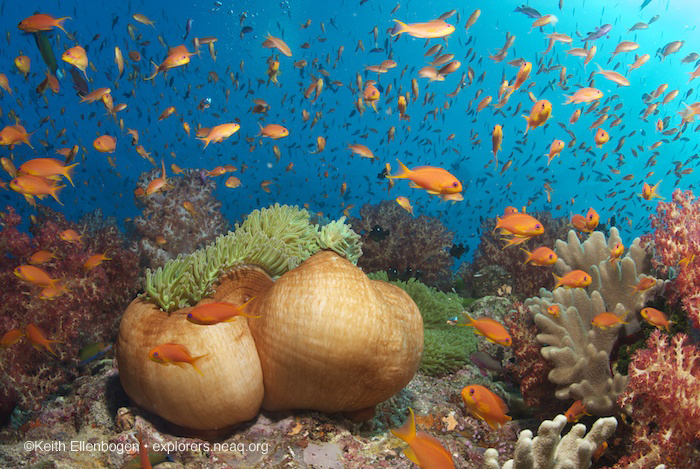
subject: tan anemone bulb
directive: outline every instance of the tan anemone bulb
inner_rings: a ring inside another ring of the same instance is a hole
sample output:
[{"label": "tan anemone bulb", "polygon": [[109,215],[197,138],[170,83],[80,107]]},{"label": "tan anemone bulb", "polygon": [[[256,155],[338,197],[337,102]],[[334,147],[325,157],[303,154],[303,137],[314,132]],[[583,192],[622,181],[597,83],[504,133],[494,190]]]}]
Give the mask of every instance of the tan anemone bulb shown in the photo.
[{"label": "tan anemone bulb", "polygon": [[[156,305],[138,298],[132,302],[125,312],[121,322],[117,347],[117,360],[121,383],[127,394],[136,404],[179,427],[178,431],[208,437],[226,434],[237,424],[251,419],[257,415],[263,398],[263,386],[262,371],[255,345],[245,317],[238,317],[231,322],[212,325],[198,325],[187,321],[187,315],[192,308],[185,308],[169,314],[159,309]],[[240,304],[271,286],[272,281],[261,269],[254,267],[242,267],[226,275],[220,282],[214,295],[199,302],[225,301]],[[185,345],[193,356],[207,355],[197,362],[201,375],[189,363],[181,367],[156,363],[148,359],[148,353],[153,347],[170,342]]]},{"label": "tan anemone bulb", "polygon": [[404,291],[394,285],[369,279],[359,268],[332,251],[322,251],[312,256],[298,267],[284,274],[269,288],[255,298],[248,312],[263,317],[248,320],[257,347],[262,367],[265,392],[262,407],[268,410],[310,409],[328,412],[364,412],[397,393],[407,385],[419,367],[423,348],[423,322],[418,307]]}]

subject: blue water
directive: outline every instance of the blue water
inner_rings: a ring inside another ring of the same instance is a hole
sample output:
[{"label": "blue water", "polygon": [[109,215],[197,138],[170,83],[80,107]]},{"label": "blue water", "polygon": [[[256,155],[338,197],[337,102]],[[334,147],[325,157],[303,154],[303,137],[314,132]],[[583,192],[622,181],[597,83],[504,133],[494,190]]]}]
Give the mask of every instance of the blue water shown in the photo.
[{"label": "blue water", "polygon": [[[238,167],[242,188],[224,188],[222,175],[216,195],[223,203],[223,212],[232,222],[254,209],[274,203],[309,204],[311,210],[337,219],[349,204],[352,216],[358,216],[360,205],[407,195],[417,214],[436,216],[456,233],[455,241],[477,246],[480,219],[498,216],[507,205],[528,206],[528,211],[549,210],[557,217],[596,208],[605,224],[613,217],[625,240],[649,231],[647,218],[657,203],[639,198],[643,181],[653,184],[662,179],[659,193],[668,199],[674,188],[692,189],[696,174],[674,175],[677,161],[681,170],[697,166],[696,123],[691,123],[678,141],[655,132],[655,121],[669,116],[668,128],[679,126],[682,104],[696,101],[699,81],[687,82],[695,63],[682,64],[680,59],[699,48],[694,19],[700,18],[700,4],[653,0],[640,12],[641,0],[617,2],[565,0],[561,11],[557,1],[531,2],[543,14],[557,15],[556,31],[574,37],[574,47],[584,47],[578,36],[606,23],[614,25],[609,35],[594,42],[599,52],[584,70],[582,58],[567,56],[568,45],[557,43],[549,54],[542,56],[552,26],[531,30],[532,19],[513,11],[520,1],[449,2],[404,2],[393,16],[396,1],[345,2],[184,1],[120,2],[105,1],[3,2],[0,12],[7,38],[0,52],[14,95],[1,93],[2,126],[13,124],[7,113],[14,110],[32,136],[34,151],[24,144],[1,155],[12,156],[16,166],[33,157],[54,157],[55,149],[80,144],[74,187],[67,186],[61,194],[64,207],[49,199],[41,202],[65,213],[73,221],[97,208],[120,220],[140,214],[132,196],[139,174],[154,167],[138,155],[130,141],[100,103],[80,104],[59,54],[76,43],[85,47],[95,70],[88,69],[90,88],[111,87],[114,102],[129,104],[118,116],[126,127],[140,131],[140,142],[159,164],[208,169],[228,163]],[[588,105],[561,105],[578,84],[586,87],[597,63],[610,70],[619,61],[618,72],[628,75],[632,85],[624,89],[595,74],[595,86],[605,93],[599,107],[624,103],[603,125],[612,138],[602,149],[595,148],[590,124],[598,117],[595,110],[570,126],[567,119],[576,108],[587,109]],[[449,204],[399,181],[389,193],[386,180],[376,177],[388,162],[395,170],[397,158],[409,166],[430,165],[446,168],[465,184],[465,201]],[[75,41],[56,29],[50,36],[62,72],[61,93],[39,97],[35,90],[46,70],[32,35],[16,29],[20,20],[38,11],[56,16],[72,16],[65,24]],[[513,81],[518,69],[506,63],[520,57],[533,63],[533,72],[522,88],[554,104],[548,125],[530,131],[524,141],[525,120],[519,115],[529,113],[532,103],[525,92],[515,92],[500,116],[490,107],[475,115],[466,113],[487,95],[495,96],[503,78]],[[171,47],[181,44],[187,18],[194,20],[186,46],[192,51],[192,37],[217,36],[215,62],[206,49],[187,66],[144,82],[152,70],[149,60],[160,63],[167,57],[158,35]],[[393,17],[406,22],[428,21],[457,6],[459,15],[448,19],[457,31],[446,41],[388,37]],[[393,91],[382,94],[377,114],[368,106],[363,116],[353,112],[358,93],[349,90],[359,72],[365,82],[378,76],[363,72],[365,65],[377,65],[391,54],[398,66],[379,78],[383,92],[391,82]],[[428,64],[423,52],[440,42],[463,66],[441,83],[417,77],[417,70]],[[194,128],[240,120],[241,130],[229,139],[202,150],[202,143],[183,132],[180,117]],[[280,56],[280,86],[266,85],[267,57],[277,52],[261,46],[267,32],[285,40],[294,52],[292,57]],[[642,97],[665,82],[680,95],[645,122],[639,117],[646,107]],[[129,81],[132,64],[127,57],[125,75],[118,81],[113,47],[140,51],[139,77]],[[253,152],[245,138],[258,135],[258,122],[283,124],[291,135],[275,142],[256,139]],[[409,122],[399,120],[396,104],[399,89],[409,92],[412,78],[419,80],[420,97],[408,106]],[[93,139],[106,133],[118,138],[114,169],[92,146]],[[559,122],[576,134],[576,146],[567,148],[547,168],[545,155],[553,139],[571,140]],[[302,95],[321,65],[330,73],[320,98],[314,104]],[[503,124],[504,138],[497,171],[491,163],[491,130],[495,124]],[[468,65],[485,80],[465,86],[454,99],[444,96],[454,90]],[[26,215],[34,212],[16,192],[1,191],[0,205],[13,205]],[[496,63],[487,58],[503,46],[507,31],[517,37],[504,62]],[[569,91],[559,89],[559,70],[536,74],[541,59],[546,67],[567,66]],[[30,78],[24,81],[12,61],[22,52],[32,59]],[[655,51],[673,40],[686,41],[680,52],[660,61]],[[361,143],[373,150],[379,161],[350,156],[349,143]],[[639,49],[607,60],[620,40],[637,41]],[[251,113],[252,99],[264,99],[271,107],[267,117]],[[636,53],[653,56],[641,69],[626,73]],[[302,109],[323,113],[313,129],[301,120]],[[662,138],[669,141],[659,147],[655,167],[643,167],[653,152],[649,147]],[[464,23],[476,7],[483,11],[477,23],[465,34]],[[626,32],[635,22],[648,22],[655,14],[661,17],[646,30]],[[311,155],[317,136],[327,137],[325,152]],[[130,15],[140,13],[155,21],[155,28],[135,22]],[[175,105],[178,114],[158,123],[161,111]],[[141,38],[134,43],[127,33],[127,24],[135,25]],[[543,186],[546,181],[553,187],[552,203],[547,202]],[[197,111],[197,103],[211,97],[212,107]],[[273,181],[269,195],[259,187],[263,180]],[[303,59],[310,63],[300,72],[292,62]],[[610,123],[624,112],[623,124],[610,129]],[[387,131],[396,126],[396,140],[387,143]],[[619,154],[612,153],[623,135],[627,139]],[[220,76],[217,84],[206,81],[211,70]],[[281,148],[280,162],[273,155],[274,143]],[[423,105],[425,94],[434,93],[433,102]],[[241,40],[241,26],[253,27]],[[501,174],[502,165],[510,159],[513,165]],[[473,47],[472,61],[464,60],[466,52]],[[349,186],[344,196],[339,193],[343,181]],[[371,31],[375,26],[379,29],[376,44]],[[55,137],[62,128],[68,129],[60,140]],[[311,24],[306,30],[299,27],[310,18]],[[642,145],[636,159],[630,151]],[[338,47],[345,49],[336,65]],[[355,50],[360,39],[366,51]],[[328,86],[337,79],[346,86]],[[437,109],[437,119],[425,114]],[[590,152],[578,148],[584,141]]]}]

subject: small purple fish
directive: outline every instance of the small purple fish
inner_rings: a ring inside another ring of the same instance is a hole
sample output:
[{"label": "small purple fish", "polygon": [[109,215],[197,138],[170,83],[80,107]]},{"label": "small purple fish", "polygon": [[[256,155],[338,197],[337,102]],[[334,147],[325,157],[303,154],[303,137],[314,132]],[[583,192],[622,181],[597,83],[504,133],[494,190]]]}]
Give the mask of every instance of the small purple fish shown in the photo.
[{"label": "small purple fish", "polygon": [[596,28],[594,32],[589,32],[587,37],[583,38],[582,37],[582,41],[590,41],[595,40],[607,35],[612,29],[612,24],[605,24],[600,27]]},{"label": "small purple fish", "polygon": [[501,361],[482,351],[478,351],[471,354],[470,357],[471,362],[477,366],[483,376],[488,376],[486,371],[492,371],[496,372],[501,373],[505,371],[501,363]]},{"label": "small purple fish", "polygon": [[186,23],[186,32],[184,36],[183,37],[183,41],[187,38],[191,30],[193,19],[191,18],[189,18]]}]

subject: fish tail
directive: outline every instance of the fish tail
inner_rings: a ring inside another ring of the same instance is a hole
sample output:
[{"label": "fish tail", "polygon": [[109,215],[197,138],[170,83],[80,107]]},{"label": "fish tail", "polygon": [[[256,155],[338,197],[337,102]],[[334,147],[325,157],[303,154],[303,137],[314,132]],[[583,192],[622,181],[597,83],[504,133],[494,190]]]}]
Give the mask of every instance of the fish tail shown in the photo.
[{"label": "fish tail", "polygon": [[154,67],[154,71],[152,75],[143,79],[146,81],[154,79],[157,75],[159,66],[152,61],[151,62]]},{"label": "fish tail", "polygon": [[194,357],[190,363],[195,370],[201,375],[203,376],[203,374],[201,370],[197,367],[196,362],[203,358],[207,357],[208,355],[209,354],[205,354],[205,355]]},{"label": "fish tail", "polygon": [[521,250],[527,254],[527,258],[524,262],[523,264],[527,264],[530,261],[531,257],[531,252],[530,252],[523,248],[520,248],[520,250]]},{"label": "fish tail", "polygon": [[64,171],[62,174],[71,184],[74,188],[75,187],[74,183],[72,180],[72,170],[80,163],[77,163],[64,167]]},{"label": "fish tail", "polygon": [[65,185],[60,185],[62,186],[57,186],[53,187],[50,191],[50,195],[61,205],[65,205],[58,199],[58,194],[62,189],[66,187]]},{"label": "fish tail", "polygon": [[208,138],[209,137],[196,137],[200,140],[205,142],[203,149],[206,149],[210,141]]},{"label": "fish tail", "polygon": [[399,35],[405,32],[406,32],[407,27],[406,23],[396,19],[393,20],[396,24],[390,33],[392,37]]},{"label": "fish tail", "polygon": [[555,282],[555,287],[554,285],[553,290],[560,286],[561,286],[561,277],[559,277],[555,274],[552,274],[554,278]]},{"label": "fish tail", "polygon": [[398,164],[400,169],[399,168],[399,172],[393,175],[387,175],[386,177],[391,179],[394,178],[409,178],[409,176],[411,172],[411,170],[404,165],[401,161],[397,159]]},{"label": "fish tail", "polygon": [[64,28],[63,23],[67,20],[71,20],[73,19],[69,16],[65,16],[67,17],[57,18],[55,22],[54,26],[60,29],[66,34],[68,34],[68,33]]},{"label": "fish tail", "polygon": [[58,340],[48,340],[45,346],[48,351],[55,356],[59,357],[52,347],[55,344],[63,343],[62,341]]},{"label": "fish tail", "polygon": [[407,421],[401,428],[391,430],[392,433],[399,438],[407,442],[411,439],[411,442],[416,435],[416,431],[415,416],[413,410],[409,407],[408,409],[410,413],[409,419]]}]

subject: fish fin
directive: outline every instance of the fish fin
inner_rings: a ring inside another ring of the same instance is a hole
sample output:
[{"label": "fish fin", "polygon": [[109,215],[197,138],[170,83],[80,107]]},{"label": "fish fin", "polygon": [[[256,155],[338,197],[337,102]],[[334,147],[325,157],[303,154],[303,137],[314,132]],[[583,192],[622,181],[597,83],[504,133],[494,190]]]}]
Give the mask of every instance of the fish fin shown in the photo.
[{"label": "fish fin", "polygon": [[420,467],[420,462],[414,451],[411,447],[404,449],[404,454],[407,458]]},{"label": "fish fin", "polygon": [[407,27],[406,23],[396,19],[393,20],[396,24],[392,30],[391,31],[391,36],[393,37],[397,35],[399,35],[405,32],[407,28]]},{"label": "fish fin", "polygon": [[394,435],[403,440],[407,442],[415,438],[416,434],[415,416],[413,410],[409,407],[408,409],[410,413],[409,418],[403,426],[397,429],[392,429],[391,431]]},{"label": "fish fin", "polygon": [[60,185],[62,186],[56,186],[51,189],[50,194],[60,205],[65,205],[59,200],[58,196],[58,192],[60,192],[63,188],[67,187],[64,185]]},{"label": "fish fin", "polygon": [[553,290],[557,288],[559,286],[561,286],[561,277],[559,277],[555,274],[552,274],[554,278],[555,282],[555,286],[554,286]]},{"label": "fish fin", "polygon": [[401,161],[397,159],[397,161],[399,165],[399,172],[393,175],[387,175],[386,177],[391,179],[394,178],[408,178],[411,172],[411,170],[404,165]]},{"label": "fish fin", "polygon": [[154,71],[152,75],[143,79],[146,81],[151,80],[155,78],[157,76],[159,67],[158,66],[155,62],[151,61],[151,65],[152,63],[154,67]]},{"label": "fish fin", "polygon": [[523,264],[527,264],[531,259],[531,252],[530,252],[523,248],[521,248],[519,249],[526,253],[528,257],[524,262]]}]

